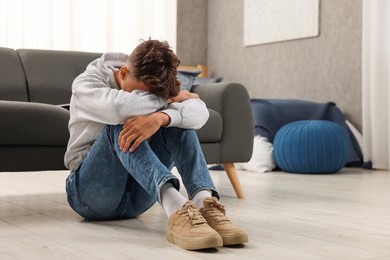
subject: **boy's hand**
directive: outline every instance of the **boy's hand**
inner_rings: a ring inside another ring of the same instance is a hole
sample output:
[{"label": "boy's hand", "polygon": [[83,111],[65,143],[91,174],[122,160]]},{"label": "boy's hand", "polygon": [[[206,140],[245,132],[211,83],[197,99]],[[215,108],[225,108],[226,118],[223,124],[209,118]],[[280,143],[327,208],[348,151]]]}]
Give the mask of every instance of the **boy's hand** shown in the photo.
[{"label": "boy's hand", "polygon": [[162,112],[157,112],[152,114],[143,116],[137,116],[127,119],[119,136],[118,141],[120,148],[123,152],[128,152],[126,151],[134,152],[143,141],[148,139],[158,131],[161,126],[167,126],[170,122],[170,117],[166,114]]},{"label": "boy's hand", "polygon": [[192,93],[186,90],[181,90],[177,96],[169,98],[168,101],[168,103],[179,102],[186,101],[184,100],[191,99],[199,99],[199,95],[195,93]]}]

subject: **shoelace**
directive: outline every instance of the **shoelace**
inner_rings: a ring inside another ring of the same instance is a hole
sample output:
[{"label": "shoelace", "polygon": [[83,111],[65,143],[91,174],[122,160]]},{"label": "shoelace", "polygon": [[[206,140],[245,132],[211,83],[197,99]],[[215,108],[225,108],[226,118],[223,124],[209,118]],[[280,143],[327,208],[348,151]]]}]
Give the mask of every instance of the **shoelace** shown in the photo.
[{"label": "shoelace", "polygon": [[183,216],[188,219],[191,220],[192,225],[201,225],[207,222],[205,220],[203,217],[200,213],[198,209],[193,205],[192,204],[188,204],[188,207],[185,209],[179,211],[178,214]]},{"label": "shoelace", "polygon": [[229,220],[226,216],[226,211],[224,206],[218,203],[210,203],[208,207],[203,209],[205,213],[206,212],[207,213],[214,219],[218,222],[220,222],[229,221]]}]

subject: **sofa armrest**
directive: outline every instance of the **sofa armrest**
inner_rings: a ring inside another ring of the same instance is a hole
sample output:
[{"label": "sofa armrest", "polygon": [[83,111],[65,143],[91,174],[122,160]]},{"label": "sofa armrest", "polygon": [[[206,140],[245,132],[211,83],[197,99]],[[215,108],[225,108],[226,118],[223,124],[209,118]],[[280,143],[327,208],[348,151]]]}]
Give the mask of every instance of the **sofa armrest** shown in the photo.
[{"label": "sofa armrest", "polygon": [[6,101],[0,100],[0,121],[2,126],[0,129],[0,145],[31,145],[54,146],[66,146],[69,138],[68,126],[69,118],[69,113],[66,109],[53,105],[39,103],[10,101]]},{"label": "sofa armrest", "polygon": [[223,131],[220,143],[221,158],[220,163],[245,162],[249,161],[252,155],[254,132],[254,126],[251,105],[249,95],[245,87],[239,83],[229,82],[223,82],[221,83],[194,85],[191,90],[191,92],[197,93],[204,102],[206,103],[207,107],[216,111],[221,114],[223,122]]}]

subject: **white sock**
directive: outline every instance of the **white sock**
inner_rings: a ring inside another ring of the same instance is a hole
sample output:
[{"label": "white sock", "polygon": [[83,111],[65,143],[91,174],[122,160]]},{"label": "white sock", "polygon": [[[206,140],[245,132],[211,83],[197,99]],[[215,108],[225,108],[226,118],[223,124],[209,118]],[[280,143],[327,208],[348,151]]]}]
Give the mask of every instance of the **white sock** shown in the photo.
[{"label": "white sock", "polygon": [[212,194],[210,190],[202,190],[197,193],[196,194],[192,199],[195,204],[195,206],[199,209],[203,208],[203,202],[204,198],[207,198],[212,196]]},{"label": "white sock", "polygon": [[178,210],[182,208],[187,201],[185,197],[170,183],[167,183],[162,186],[160,193],[161,195],[161,204],[164,209],[166,212],[168,217],[170,217]]}]

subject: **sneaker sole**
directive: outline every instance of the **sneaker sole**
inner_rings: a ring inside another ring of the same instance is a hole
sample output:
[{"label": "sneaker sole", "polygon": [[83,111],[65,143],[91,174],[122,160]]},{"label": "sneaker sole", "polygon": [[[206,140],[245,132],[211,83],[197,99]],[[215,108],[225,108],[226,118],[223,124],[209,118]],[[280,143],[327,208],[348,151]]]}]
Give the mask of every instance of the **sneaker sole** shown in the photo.
[{"label": "sneaker sole", "polygon": [[249,241],[248,236],[246,233],[241,233],[237,234],[227,234],[221,235],[223,240],[223,245],[225,246],[230,245],[234,245],[246,243]]},{"label": "sneaker sole", "polygon": [[223,246],[223,240],[219,235],[215,236],[211,236],[206,238],[195,238],[193,237],[189,238],[185,238],[171,231],[167,231],[166,238],[168,241],[184,249],[189,250],[196,250],[210,248],[219,247]]}]

